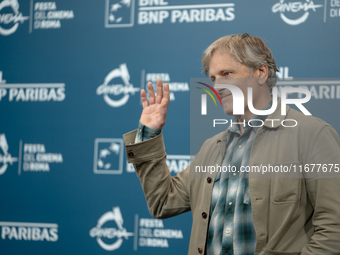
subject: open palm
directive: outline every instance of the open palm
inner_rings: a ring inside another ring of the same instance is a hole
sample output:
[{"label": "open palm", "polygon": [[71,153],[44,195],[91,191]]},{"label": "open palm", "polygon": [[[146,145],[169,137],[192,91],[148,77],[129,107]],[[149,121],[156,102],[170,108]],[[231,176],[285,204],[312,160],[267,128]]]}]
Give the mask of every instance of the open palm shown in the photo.
[{"label": "open palm", "polygon": [[164,126],[166,119],[168,105],[170,100],[169,86],[166,82],[163,89],[163,84],[161,79],[157,79],[157,94],[156,96],[151,82],[147,83],[149,94],[149,100],[148,102],[145,90],[141,90],[141,98],[143,109],[142,116],[141,114],[140,122],[144,125],[154,129],[160,130]]}]

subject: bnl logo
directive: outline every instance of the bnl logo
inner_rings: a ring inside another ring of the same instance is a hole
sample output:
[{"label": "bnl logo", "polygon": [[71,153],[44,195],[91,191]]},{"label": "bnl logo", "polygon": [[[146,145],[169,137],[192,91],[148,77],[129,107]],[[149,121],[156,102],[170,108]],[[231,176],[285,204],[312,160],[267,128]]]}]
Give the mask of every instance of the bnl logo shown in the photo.
[{"label": "bnl logo", "polygon": [[99,174],[122,174],[123,170],[123,153],[124,143],[123,139],[103,138],[95,139],[94,152],[94,173]]},{"label": "bnl logo", "polygon": [[[281,115],[286,115],[286,104],[294,104],[303,114],[308,115],[312,115],[302,104],[308,102],[311,98],[311,92],[307,89],[299,87],[296,88],[292,87],[282,87],[280,91],[281,95]],[[225,89],[229,90],[233,100],[233,115],[244,115],[244,111],[245,105],[244,101],[245,99],[242,90],[238,87],[234,85],[228,84],[215,84],[214,88],[210,86],[201,82],[197,82],[202,85],[203,85],[211,90],[217,97],[222,105],[221,99],[218,93],[215,89]],[[247,103],[250,112],[256,115],[267,115],[271,114],[276,110],[278,101],[278,91],[277,87],[272,88],[272,107],[267,110],[261,110],[255,109],[253,103],[252,88],[248,86],[248,92]],[[207,115],[207,95],[202,93],[201,98],[201,115]],[[290,93],[299,93],[307,95],[303,98],[294,99],[287,98]],[[217,105],[216,100],[209,90],[202,88],[196,87],[208,93],[213,100],[216,106]]]},{"label": "bnl logo", "polygon": [[134,0],[106,0],[105,13],[105,27],[107,28],[128,27],[132,27],[134,24]]}]

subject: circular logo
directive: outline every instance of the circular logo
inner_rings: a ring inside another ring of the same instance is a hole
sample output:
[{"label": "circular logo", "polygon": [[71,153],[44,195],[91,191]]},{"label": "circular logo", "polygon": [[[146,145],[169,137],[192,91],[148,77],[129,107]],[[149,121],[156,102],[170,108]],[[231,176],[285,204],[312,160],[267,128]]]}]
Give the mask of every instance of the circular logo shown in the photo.
[{"label": "circular logo", "polygon": [[[12,13],[8,13],[0,14],[0,30],[0,34],[6,36],[11,34],[15,32],[19,26],[19,22],[22,23],[26,20],[30,18],[28,17],[23,17],[21,12],[19,12],[19,5],[18,0],[3,0],[0,4],[0,12],[3,8],[7,7],[11,8],[13,12]],[[13,26],[9,28],[5,28],[1,26],[1,24],[7,25],[13,23]]]},{"label": "circular logo", "polygon": [[[103,84],[98,87],[96,91],[97,95],[103,95],[104,100],[109,106],[114,107],[118,107],[122,106],[126,104],[131,94],[133,95],[141,89],[137,88],[134,88],[132,84],[129,82],[130,76],[126,64],[121,64],[120,67],[113,70],[105,77]],[[111,81],[117,78],[121,78],[124,84],[110,84]],[[109,96],[118,96],[122,94],[123,95],[121,99],[115,100]]]},{"label": "circular logo", "polygon": [[19,161],[18,160],[18,158],[13,158],[9,152],[8,154],[8,145],[7,140],[5,136],[5,134],[0,134],[0,149],[2,150],[3,154],[2,156],[0,153],[0,163],[1,161],[3,165],[0,168],[0,175],[4,174],[7,169],[9,162],[12,166],[13,162]]},{"label": "circular logo", "polygon": [[[318,9],[324,5],[315,5],[313,1],[311,0],[306,0],[306,2],[285,2],[285,0],[280,0],[280,2],[273,5],[272,10],[273,13],[280,12],[280,16],[282,20],[286,23],[290,25],[298,25],[305,22],[309,16],[309,10],[313,10],[315,12],[317,7]],[[289,18],[283,13],[287,13],[285,12],[290,13],[288,12],[294,13],[303,12],[302,16],[298,18],[292,19],[293,18]]]},{"label": "circular logo", "polygon": [[[114,207],[113,210],[106,213],[101,216],[98,221],[96,227],[90,230],[90,237],[96,237],[97,243],[104,249],[108,251],[112,251],[117,249],[121,246],[123,242],[123,237],[127,240],[129,236],[133,236],[133,233],[128,233],[123,226],[123,220],[121,212],[119,207]],[[102,228],[103,225],[110,221],[114,221],[118,228]],[[105,243],[102,239],[103,237],[110,239],[116,238],[116,241],[111,244]]]}]

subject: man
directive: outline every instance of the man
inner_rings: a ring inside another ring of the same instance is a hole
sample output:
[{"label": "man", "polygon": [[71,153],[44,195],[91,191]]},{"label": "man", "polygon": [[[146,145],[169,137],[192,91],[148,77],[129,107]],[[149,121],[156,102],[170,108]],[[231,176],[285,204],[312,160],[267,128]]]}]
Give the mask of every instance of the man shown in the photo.
[{"label": "man", "polygon": [[[326,171],[332,171],[332,167],[339,170],[340,152],[340,140],[335,130],[322,120],[303,114],[287,107],[285,115],[281,115],[281,107],[279,102],[276,110],[268,116],[254,116],[246,99],[244,103],[244,114],[235,116],[235,122],[244,123],[252,119],[259,119],[265,123],[261,128],[238,124],[207,140],[189,167],[174,177],[170,176],[166,163],[166,155],[161,130],[165,123],[169,97],[169,85],[157,80],[157,97],[150,82],[148,86],[149,92],[149,103],[145,91],[141,91],[143,109],[138,130],[124,135],[128,160],[133,163],[137,174],[140,179],[151,215],[157,218],[166,218],[192,210],[193,220],[189,249],[189,254],[257,254],[261,255],[280,254],[340,254],[340,183],[338,178],[324,178],[318,173],[299,173],[291,178],[257,178],[256,174],[240,172],[241,166],[257,166],[261,165],[303,167],[318,164],[326,165]],[[223,37],[211,44],[204,53],[202,60],[203,68],[215,85],[227,79],[239,88],[247,99],[248,87],[252,87],[253,102],[252,106],[256,109],[268,110],[275,104],[270,95],[276,81],[275,74],[277,70],[275,61],[269,49],[260,38],[243,34]],[[196,170],[193,166],[212,166],[217,164],[225,166],[231,165],[237,168],[238,172],[200,172],[200,178],[192,178],[191,173]],[[233,115],[233,98],[229,90],[223,88],[218,90],[226,114]],[[294,119],[299,124],[295,127],[285,127],[280,124],[286,119]]]}]

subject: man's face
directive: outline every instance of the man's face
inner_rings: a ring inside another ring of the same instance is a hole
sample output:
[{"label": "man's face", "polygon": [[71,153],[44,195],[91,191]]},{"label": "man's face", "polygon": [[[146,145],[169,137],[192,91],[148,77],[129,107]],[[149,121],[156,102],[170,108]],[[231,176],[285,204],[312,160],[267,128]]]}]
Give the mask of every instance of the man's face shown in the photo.
[{"label": "man's face", "polygon": [[[253,98],[256,98],[259,92],[258,87],[256,84],[256,79],[249,79],[253,77],[253,72],[251,69],[235,60],[229,53],[221,53],[217,51],[213,53],[213,54],[209,64],[209,77],[214,84],[230,84],[234,85],[238,87],[242,90],[245,100],[245,113],[249,111],[247,101],[247,88],[252,86],[253,90]],[[230,90],[224,88],[222,89],[216,89],[221,99],[225,114],[233,115],[233,98]]]}]

